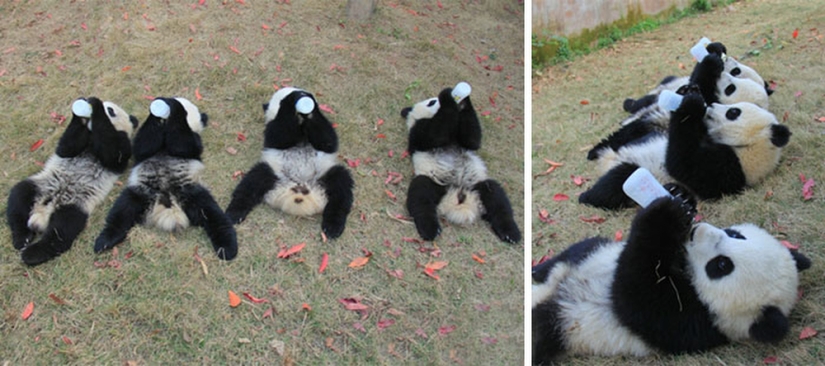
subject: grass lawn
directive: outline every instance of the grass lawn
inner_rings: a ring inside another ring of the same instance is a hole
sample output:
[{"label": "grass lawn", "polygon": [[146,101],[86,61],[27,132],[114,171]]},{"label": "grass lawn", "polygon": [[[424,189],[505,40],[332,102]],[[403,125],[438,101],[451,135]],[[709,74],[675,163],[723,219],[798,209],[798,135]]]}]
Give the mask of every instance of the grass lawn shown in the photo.
[{"label": "grass lawn", "polygon": [[[764,181],[741,195],[699,204],[699,212],[706,222],[722,227],[746,221],[759,225],[781,239],[800,245],[801,249],[814,263],[811,269],[801,274],[801,299],[791,315],[791,332],[785,340],[774,346],[751,343],[732,345],[699,355],[672,357],[620,358],[568,357],[562,361],[574,365],[639,363],[650,364],[760,364],[774,359],[783,364],[820,364],[825,362],[825,339],[821,336],[799,340],[803,327],[825,330],[825,287],[823,283],[825,256],[825,189],[825,150],[823,146],[825,97],[825,3],[800,0],[754,0],[742,1],[635,36],[581,58],[543,70],[542,76],[532,79],[532,203],[532,227],[531,258],[536,259],[550,252],[559,253],[569,245],[586,237],[599,235],[611,238],[620,230],[625,236],[635,211],[607,212],[578,204],[577,197],[597,180],[595,164],[586,161],[587,150],[617,128],[626,113],[622,111],[622,101],[627,97],[638,97],[648,92],[666,75],[689,75],[693,62],[688,50],[702,35],[723,42],[731,55],[753,68],[767,80],[775,82],[777,86],[768,107],[793,133],[777,170]],[[813,199],[803,200],[801,174],[815,180]],[[565,164],[548,174],[539,175],[550,167],[544,159]],[[581,220],[595,215],[605,219],[604,223],[589,223]],[[578,187],[570,176],[581,176],[591,180]],[[569,200],[553,200],[557,194],[569,195]]]},{"label": "grass lawn", "polygon": [[[473,85],[472,99],[481,116],[485,137],[480,154],[513,203],[517,222],[523,223],[524,179],[524,5],[519,1],[379,1],[376,12],[364,24],[347,20],[343,1],[192,1],[182,2],[4,2],[0,7],[0,94],[5,109],[0,124],[0,207],[5,213],[7,193],[15,183],[37,172],[53,151],[66,126],[73,99],[89,95],[113,101],[143,122],[153,96],[183,96],[210,116],[210,126],[203,132],[205,180],[219,204],[225,209],[238,177],[260,159],[264,126],[262,106],[277,88],[296,85],[313,93],[338,129],[341,159],[349,164],[356,182],[355,203],[344,234],[336,241],[322,242],[319,218],[295,218],[260,205],[238,228],[239,255],[233,262],[218,261],[202,228],[171,234],[136,226],[117,250],[95,255],[91,247],[121,187],[116,187],[93,213],[73,249],[51,262],[30,269],[21,263],[6,224],[0,226],[0,364],[453,364],[523,364],[523,245],[502,244],[482,221],[466,228],[447,224],[436,242],[418,242],[414,226],[404,219],[406,190],[412,176],[412,163],[406,155],[406,126],[398,111],[464,79]],[[302,243],[307,247],[290,259],[275,258],[280,249]],[[423,273],[425,264],[448,261],[435,280]],[[340,300],[351,298],[367,306],[364,311],[348,311]],[[349,268],[351,260],[372,254],[365,267]],[[236,309],[229,306],[228,290],[244,300]],[[20,314],[33,301],[34,313],[25,321]],[[323,274],[318,271],[324,253],[330,262]],[[400,173],[403,179],[387,182],[391,172]],[[30,147],[41,138],[45,142],[33,152]]]}]

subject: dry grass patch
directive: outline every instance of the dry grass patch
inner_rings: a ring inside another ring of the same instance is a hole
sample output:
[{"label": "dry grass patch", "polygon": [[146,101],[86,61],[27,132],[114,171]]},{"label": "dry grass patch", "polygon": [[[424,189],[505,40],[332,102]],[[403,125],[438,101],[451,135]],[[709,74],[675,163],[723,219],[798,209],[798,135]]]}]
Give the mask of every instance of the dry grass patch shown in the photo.
[{"label": "dry grass patch", "polygon": [[[401,155],[406,147],[406,127],[398,111],[464,79],[472,84],[474,102],[481,113],[485,139],[480,153],[513,202],[517,222],[523,222],[523,5],[515,1],[379,2],[376,13],[364,24],[347,21],[343,2],[271,2],[215,1],[178,3],[145,1],[124,3],[72,2],[59,3],[13,2],[0,5],[0,92],[5,110],[0,139],[0,192],[39,170],[38,164],[52,154],[65,126],[57,123],[76,97],[93,95],[116,102],[143,122],[152,96],[184,96],[210,116],[210,126],[204,132],[206,182],[223,208],[237,182],[232,173],[247,170],[259,159],[264,125],[261,106],[279,86],[293,85],[307,89],[332,110],[327,116],[338,125],[341,158],[353,162],[355,204],[342,238],[325,244],[321,239],[319,218],[294,218],[261,205],[238,227],[239,256],[229,264],[216,258],[203,231],[197,228],[173,235],[137,226],[117,251],[94,255],[91,246],[121,188],[117,187],[97,209],[71,251],[44,265],[27,269],[11,245],[9,227],[0,225],[0,308],[4,314],[0,322],[0,363],[156,364],[187,363],[433,364],[464,363],[522,364],[523,360],[522,245],[501,244],[482,222],[470,227],[446,226],[436,243],[409,243],[401,238],[417,236],[414,226],[391,217],[406,212],[403,204],[413,164]],[[434,260],[449,261],[437,281],[424,275],[422,266]],[[307,242],[297,258],[276,259],[279,248]],[[355,297],[370,308],[362,313],[346,310],[338,299]],[[347,267],[353,259],[364,255],[362,248],[373,253],[368,264],[359,270]],[[236,309],[229,306],[227,290],[235,291],[244,300]],[[19,315],[31,300],[36,304],[33,316],[24,322]],[[404,174],[400,184],[384,184],[390,171]],[[330,255],[328,269],[318,274],[322,253]],[[28,147],[41,137],[46,143],[33,153]],[[245,292],[268,302],[256,303],[241,295]],[[472,259],[472,253],[485,253],[483,264]],[[208,275],[194,256],[195,251],[203,259]]]},{"label": "dry grass patch", "polygon": [[[817,120],[825,114],[825,54],[823,48],[825,6],[820,2],[760,0],[741,2],[633,37],[568,64],[558,65],[545,70],[542,78],[533,80],[533,151],[531,172],[538,174],[548,169],[544,159],[565,163],[550,174],[533,178],[532,258],[537,259],[551,251],[558,253],[569,245],[589,236],[599,235],[612,238],[619,229],[626,235],[635,211],[607,212],[578,204],[576,197],[596,180],[595,166],[586,161],[587,149],[614,130],[626,115],[621,109],[623,98],[641,96],[652,88],[666,75],[689,75],[693,62],[687,50],[703,35],[724,42],[731,55],[751,66],[767,80],[774,80],[779,86],[770,100],[770,110],[791,129],[793,135],[776,172],[763,182],[741,195],[699,204],[699,211],[707,222],[722,226],[748,221],[761,226],[780,238],[801,245],[801,250],[813,260],[813,268],[801,274],[802,299],[791,315],[791,331],[787,339],[776,346],[753,344],[733,345],[700,355],[676,357],[654,357],[643,359],[565,358],[572,364],[676,363],[681,364],[754,364],[774,355],[780,362],[791,364],[816,364],[825,359],[825,343],[821,336],[799,341],[798,336],[803,327],[825,328],[825,289],[822,284],[825,255],[825,211],[822,203],[825,196],[821,182],[825,181],[825,151],[822,140],[825,124]],[[803,201],[800,173],[816,181],[813,200]],[[579,218],[598,215],[607,219],[603,224],[585,223]],[[570,175],[580,175],[592,180],[581,186],[575,185]],[[570,195],[569,201],[553,201],[556,193]],[[541,222],[539,215],[545,209],[553,223]],[[792,38],[794,29],[799,29],[798,38]]]}]

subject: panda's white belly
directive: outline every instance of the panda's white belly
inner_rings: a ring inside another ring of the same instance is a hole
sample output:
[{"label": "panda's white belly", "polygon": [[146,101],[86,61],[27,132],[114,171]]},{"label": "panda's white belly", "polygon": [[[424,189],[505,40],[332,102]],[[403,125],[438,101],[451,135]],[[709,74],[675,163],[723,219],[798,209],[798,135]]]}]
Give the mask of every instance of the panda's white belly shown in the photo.
[{"label": "panda's white belly", "polygon": [[328,201],[325,191],[318,180],[330,169],[337,164],[337,155],[314,150],[311,145],[306,144],[285,150],[273,149],[264,149],[261,160],[271,167],[278,179],[274,188],[265,195],[264,199],[266,203],[272,207],[293,215],[308,216],[322,212]]},{"label": "panda's white belly", "polygon": [[562,326],[566,347],[570,352],[611,356],[625,354],[644,356],[651,353],[651,349],[637,336],[621,325],[612,310],[611,297],[611,288],[618,257],[624,247],[624,243],[612,243],[604,246],[576,266],[566,270],[566,277],[557,281],[555,293],[550,295],[551,301],[557,301],[561,309],[560,319],[563,319]]},{"label": "panda's white belly", "polygon": [[477,183],[488,179],[485,164],[474,152],[457,148],[448,148],[414,153],[412,157],[415,174],[429,177],[438,184],[446,186],[448,190],[437,207],[438,214],[457,224],[462,225],[473,223],[483,214],[483,208],[479,195],[473,188]]},{"label": "panda's white belly", "polygon": [[36,185],[39,191],[34,203],[28,222],[28,228],[41,233],[48,225],[50,216],[58,207],[76,204],[84,213],[89,214],[101,202],[112,188],[119,175],[107,170],[90,154],[85,153],[73,158],[63,158],[53,154],[46,163],[43,170],[30,178]]},{"label": "panda's white belly", "polygon": [[673,178],[667,173],[665,166],[665,162],[667,146],[667,137],[662,135],[649,138],[645,142],[622,146],[617,152],[610,149],[604,149],[597,162],[597,170],[602,176],[615,167],[623,163],[631,163],[647,169],[662,183],[673,182]]},{"label": "panda's white belly", "polygon": [[190,225],[189,220],[181,206],[179,194],[180,188],[189,185],[201,184],[201,173],[204,168],[202,162],[192,159],[183,159],[166,156],[155,156],[144,161],[133,168],[128,185],[149,196],[152,203],[146,215],[144,223],[149,226],[154,226],[163,230],[170,231],[182,230]]}]

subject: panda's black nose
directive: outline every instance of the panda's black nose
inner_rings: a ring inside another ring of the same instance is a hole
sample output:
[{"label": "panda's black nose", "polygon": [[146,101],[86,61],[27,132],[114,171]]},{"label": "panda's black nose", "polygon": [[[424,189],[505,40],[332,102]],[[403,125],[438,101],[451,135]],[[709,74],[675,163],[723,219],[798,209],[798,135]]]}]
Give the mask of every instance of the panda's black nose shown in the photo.
[{"label": "panda's black nose", "polygon": [[407,118],[408,114],[411,112],[412,108],[410,107],[406,107],[401,110],[401,114],[402,118]]}]

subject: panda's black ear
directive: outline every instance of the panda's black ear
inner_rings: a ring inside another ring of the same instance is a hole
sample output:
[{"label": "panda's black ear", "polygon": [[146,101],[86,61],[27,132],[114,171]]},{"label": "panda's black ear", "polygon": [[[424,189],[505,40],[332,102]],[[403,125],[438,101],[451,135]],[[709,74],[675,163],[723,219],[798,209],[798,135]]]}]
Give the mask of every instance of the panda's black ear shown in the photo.
[{"label": "panda's black ear", "polygon": [[765,343],[779,343],[789,331],[789,322],[786,316],[775,306],[769,306],[762,309],[762,313],[759,319],[749,327],[749,333],[750,337],[757,341]]},{"label": "panda's black ear", "polygon": [[412,107],[406,107],[402,109],[400,115],[401,113],[402,118],[407,118],[407,115],[412,111]]},{"label": "panda's black ear", "polygon": [[206,127],[207,127],[208,121],[208,115],[205,113],[201,113],[201,121],[203,126]]},{"label": "panda's black ear", "polygon": [[714,53],[719,55],[728,53],[727,52],[726,48],[722,43],[718,42],[715,42],[711,43],[706,46],[706,50],[710,53]]},{"label": "panda's black ear", "polygon": [[265,102],[262,106],[265,113],[268,109],[269,105],[268,101],[266,104]]},{"label": "panda's black ear", "polygon": [[764,83],[764,85],[765,89],[768,96],[772,95],[774,91],[775,90],[771,89],[769,84],[766,80]]},{"label": "panda's black ear", "polygon": [[772,144],[778,147],[784,147],[789,141],[791,134],[790,130],[784,125],[776,124],[771,125],[771,140]]},{"label": "panda's black ear", "polygon": [[791,254],[796,264],[798,272],[806,270],[810,268],[812,264],[811,260],[809,258],[795,250],[790,250]]},{"label": "panda's black ear", "polygon": [[135,129],[137,128],[139,124],[139,121],[136,116],[130,115],[129,118],[130,121],[133,126],[134,130]]}]

